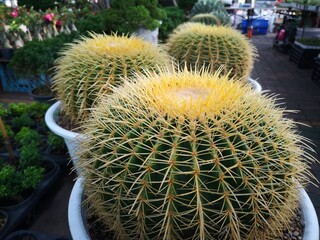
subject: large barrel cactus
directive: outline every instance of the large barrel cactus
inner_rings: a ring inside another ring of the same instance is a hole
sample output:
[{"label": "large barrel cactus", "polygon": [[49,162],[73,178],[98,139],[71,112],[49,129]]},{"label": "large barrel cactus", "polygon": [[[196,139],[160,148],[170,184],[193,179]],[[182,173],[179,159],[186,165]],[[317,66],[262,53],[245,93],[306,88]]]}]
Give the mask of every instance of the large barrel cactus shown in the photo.
[{"label": "large barrel cactus", "polygon": [[253,92],[249,86],[237,81],[231,81],[217,72],[214,76],[206,72],[194,73],[188,71],[178,72],[168,72],[164,71],[159,74],[151,74],[139,77],[137,83],[127,82],[108,98],[102,97],[100,103],[91,111],[92,115],[86,123],[85,139],[79,152],[87,200],[106,225],[114,231],[118,239],[165,239],[169,240],[182,239],[199,239],[203,240],[218,239],[268,239],[268,236],[276,236],[288,223],[293,216],[299,200],[298,188],[308,182],[307,177],[309,173],[307,162],[313,159],[304,150],[308,147],[297,133],[295,123],[291,120],[284,117],[285,111],[277,106],[273,97]]},{"label": "large barrel cactus", "polygon": [[155,46],[137,37],[119,36],[115,35],[95,34],[92,33],[89,37],[85,37],[67,46],[63,51],[60,58],[56,61],[55,74],[52,80],[58,98],[62,103],[62,107],[66,116],[75,124],[87,118],[89,111],[100,95],[110,93],[111,86],[118,86],[135,73],[141,73],[146,69],[155,70],[167,64],[168,60],[167,56]]},{"label": "large barrel cactus", "polygon": [[198,70],[204,67],[209,69],[213,72],[219,69],[223,64],[224,68],[223,74],[230,72],[231,76],[235,75],[239,78],[245,79],[248,78],[252,70],[256,53],[256,49],[246,37],[236,30],[230,27],[224,26],[210,26],[199,23],[190,22],[179,25],[168,38],[166,45],[166,51],[177,61],[180,68],[188,67],[189,69]]}]

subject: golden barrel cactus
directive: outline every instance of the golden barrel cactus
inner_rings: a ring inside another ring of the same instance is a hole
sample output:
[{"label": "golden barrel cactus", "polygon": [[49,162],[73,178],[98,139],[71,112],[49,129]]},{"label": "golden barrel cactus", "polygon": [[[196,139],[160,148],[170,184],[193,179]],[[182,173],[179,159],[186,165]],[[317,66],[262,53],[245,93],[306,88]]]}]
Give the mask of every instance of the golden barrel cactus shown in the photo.
[{"label": "golden barrel cactus", "polygon": [[127,82],[109,97],[102,97],[86,123],[85,139],[81,147],[79,163],[83,171],[85,189],[87,194],[87,200],[105,225],[114,231],[118,239],[198,239],[202,240],[219,239],[267,239],[278,234],[292,218],[299,201],[298,187],[308,182],[307,176],[309,172],[307,162],[313,160],[304,150],[308,147],[301,136],[297,134],[295,123],[284,116],[285,111],[275,104],[275,98],[253,92],[249,86],[237,81],[231,81],[219,72],[213,75],[207,72],[196,73],[185,71],[178,72],[163,72],[139,77],[136,83]]},{"label": "golden barrel cactus", "polygon": [[230,76],[236,76],[237,79],[241,78],[247,80],[253,68],[254,61],[257,54],[256,49],[246,37],[236,30],[227,26],[211,26],[193,22],[188,22],[178,26],[169,37],[165,47],[169,55],[173,57],[181,68],[187,67],[193,70],[198,70],[204,67],[209,69],[213,73],[219,69],[222,64],[224,66],[223,75],[231,71]]},{"label": "golden barrel cactus", "polygon": [[156,70],[161,67],[167,65],[169,58],[158,48],[152,44],[137,37],[119,36],[115,35],[97,34],[92,33],[89,37],[85,37],[75,42],[68,45],[63,51],[60,58],[56,61],[55,68],[55,73],[52,79],[53,83],[53,90],[57,93],[57,97],[62,103],[62,107],[66,116],[74,123],[78,123],[87,118],[90,109],[96,101],[99,96],[111,93],[112,86],[118,86],[135,73],[142,73],[145,69]]}]

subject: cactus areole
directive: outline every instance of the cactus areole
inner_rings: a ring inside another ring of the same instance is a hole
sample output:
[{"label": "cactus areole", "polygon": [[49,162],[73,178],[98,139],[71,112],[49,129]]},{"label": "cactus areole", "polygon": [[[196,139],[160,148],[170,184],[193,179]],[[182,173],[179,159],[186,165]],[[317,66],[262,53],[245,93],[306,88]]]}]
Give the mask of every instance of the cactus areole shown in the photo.
[{"label": "cactus areole", "polygon": [[86,124],[85,134],[87,138],[82,144],[79,161],[85,178],[84,186],[87,194],[87,200],[105,224],[113,230],[119,239],[267,239],[278,234],[290,221],[298,204],[297,186],[308,182],[308,172],[307,162],[313,158],[304,153],[304,148],[309,148],[297,133],[295,123],[284,116],[285,111],[275,104],[274,97],[253,92],[249,86],[230,80],[218,72],[213,75],[204,72],[200,74],[185,70],[181,72],[165,72],[138,77],[137,83],[127,82],[108,98],[102,97]]}]

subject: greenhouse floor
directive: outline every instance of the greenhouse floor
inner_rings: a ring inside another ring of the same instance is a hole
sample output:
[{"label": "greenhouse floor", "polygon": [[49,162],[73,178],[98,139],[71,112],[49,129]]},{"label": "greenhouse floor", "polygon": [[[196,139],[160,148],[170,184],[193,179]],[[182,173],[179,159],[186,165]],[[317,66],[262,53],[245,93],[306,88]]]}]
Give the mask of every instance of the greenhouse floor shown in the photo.
[{"label": "greenhouse floor", "polygon": [[[301,135],[310,138],[315,145],[315,151],[320,152],[320,84],[311,80],[311,76],[313,69],[299,69],[295,63],[289,61],[289,54],[285,54],[272,47],[275,34],[269,33],[266,35],[254,35],[252,39],[253,43],[257,47],[259,55],[258,59],[255,63],[254,69],[251,77],[259,82],[262,86],[263,90],[271,94],[277,95],[284,108],[292,110],[298,110],[298,112],[289,116],[300,122],[311,126],[300,125]],[[63,171],[59,180],[52,190],[43,198],[41,203],[35,210],[31,223],[20,227],[33,230],[62,238],[71,239],[67,219],[67,208],[68,200],[74,181],[75,175],[70,173],[68,168]],[[32,101],[28,94],[0,92],[0,102],[4,103],[22,101]],[[319,220],[320,214],[320,189],[310,184],[307,191],[316,209]],[[314,163],[311,170],[318,180],[320,180],[320,164]],[[320,159],[318,155],[315,156]]]}]

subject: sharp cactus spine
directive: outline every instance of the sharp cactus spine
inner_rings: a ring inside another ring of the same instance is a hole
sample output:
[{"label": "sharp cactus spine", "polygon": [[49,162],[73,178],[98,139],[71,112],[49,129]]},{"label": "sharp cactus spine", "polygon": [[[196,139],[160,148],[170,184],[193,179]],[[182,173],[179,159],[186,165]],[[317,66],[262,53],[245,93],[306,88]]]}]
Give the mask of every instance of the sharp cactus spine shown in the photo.
[{"label": "sharp cactus spine", "polygon": [[168,60],[167,56],[156,47],[150,43],[136,37],[96,34],[92,33],[90,37],[84,37],[74,43],[68,45],[56,63],[55,74],[53,78],[54,89],[57,93],[58,99],[62,101],[62,106],[66,115],[72,122],[77,123],[84,120],[89,115],[89,110],[96,101],[99,95],[110,93],[111,86],[118,86],[134,73],[142,73],[144,69],[155,70],[167,64]]},{"label": "sharp cactus spine", "polygon": [[231,71],[230,76],[244,79],[246,81],[250,74],[253,67],[254,60],[257,54],[255,47],[251,44],[247,38],[240,33],[230,27],[224,26],[210,26],[199,23],[194,23],[190,22],[178,26],[171,35],[170,35],[166,45],[166,51],[177,61],[181,68],[188,67],[189,69],[198,70],[204,66],[214,72],[219,69],[223,64],[224,68],[223,75]]},{"label": "sharp cactus spine", "polygon": [[291,218],[299,200],[296,187],[307,182],[306,173],[310,175],[306,163],[314,159],[303,152],[308,147],[296,132],[294,122],[284,117],[284,110],[275,106],[275,99],[251,92],[251,88],[238,82],[230,81],[219,72],[214,75],[203,72],[201,74],[185,72],[163,72],[158,75],[151,74],[140,77],[136,84],[127,82],[109,98],[103,98],[92,112],[92,117],[87,121],[85,134],[87,140],[82,143],[80,166],[84,169],[85,185],[88,195],[88,200],[101,218],[114,230],[119,239],[238,239],[268,239],[268,234],[273,236],[280,232]]}]

